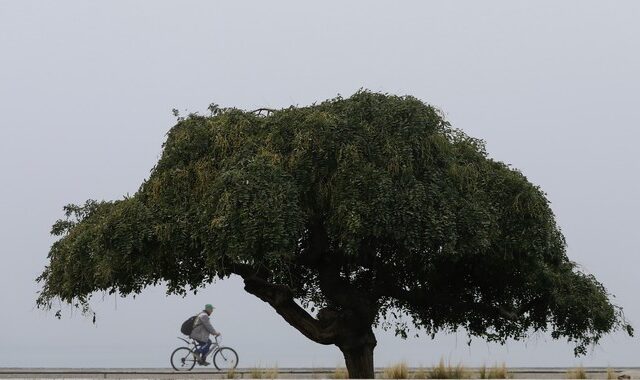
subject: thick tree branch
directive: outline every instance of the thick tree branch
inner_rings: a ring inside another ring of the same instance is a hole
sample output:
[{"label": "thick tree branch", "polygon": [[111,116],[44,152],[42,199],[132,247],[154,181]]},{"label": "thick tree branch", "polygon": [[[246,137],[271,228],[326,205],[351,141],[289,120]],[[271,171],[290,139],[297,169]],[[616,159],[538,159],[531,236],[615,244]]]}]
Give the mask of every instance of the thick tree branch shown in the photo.
[{"label": "thick tree branch", "polygon": [[377,298],[372,297],[371,293],[366,289],[361,289],[348,279],[342,275],[341,270],[340,259],[325,255],[318,267],[318,271],[319,287],[331,306],[338,307],[343,313],[343,317],[349,325],[360,328],[365,326],[369,328],[375,319],[378,309]]},{"label": "thick tree branch", "polygon": [[268,116],[272,113],[278,110],[274,109],[268,108],[259,108],[257,109],[249,112],[259,115],[263,115],[262,114],[264,111],[266,114],[266,116]]},{"label": "thick tree branch", "polygon": [[308,266],[316,267],[320,262],[323,256],[323,254],[329,250],[328,238],[321,221],[315,220],[309,221],[309,223],[305,232],[306,238],[305,243],[296,260],[298,264]]},{"label": "thick tree branch", "polygon": [[294,301],[293,292],[287,286],[270,283],[257,275],[258,271],[251,267],[246,265],[236,265],[232,272],[239,275],[244,279],[245,287],[245,291],[256,296],[273,307],[277,313],[281,315],[288,323],[299,331],[308,338],[318,343],[327,345],[336,343],[337,335],[336,326],[335,322],[327,326],[311,316],[311,315]]},{"label": "thick tree branch", "polygon": [[367,295],[361,292],[347,279],[341,275],[341,271],[343,264],[347,261],[339,250],[331,249],[326,231],[321,221],[317,220],[313,220],[308,224],[307,234],[308,234],[304,248],[297,259],[298,264],[306,266],[314,266],[318,271],[318,275],[319,285],[322,292],[332,306],[337,307],[341,309],[352,308],[364,302]]}]

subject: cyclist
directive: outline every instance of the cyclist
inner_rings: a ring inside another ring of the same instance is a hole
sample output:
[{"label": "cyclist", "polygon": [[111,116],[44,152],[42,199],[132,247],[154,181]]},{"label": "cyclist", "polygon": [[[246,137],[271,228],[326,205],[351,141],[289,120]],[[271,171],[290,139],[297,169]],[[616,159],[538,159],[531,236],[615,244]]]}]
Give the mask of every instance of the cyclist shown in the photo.
[{"label": "cyclist", "polygon": [[208,335],[220,336],[220,333],[215,330],[210,321],[210,316],[215,308],[211,304],[207,304],[202,312],[197,317],[194,323],[194,327],[190,335],[190,337],[199,343],[199,347],[195,350],[198,357],[198,364],[205,366],[211,364],[205,361],[211,347],[212,342]]}]

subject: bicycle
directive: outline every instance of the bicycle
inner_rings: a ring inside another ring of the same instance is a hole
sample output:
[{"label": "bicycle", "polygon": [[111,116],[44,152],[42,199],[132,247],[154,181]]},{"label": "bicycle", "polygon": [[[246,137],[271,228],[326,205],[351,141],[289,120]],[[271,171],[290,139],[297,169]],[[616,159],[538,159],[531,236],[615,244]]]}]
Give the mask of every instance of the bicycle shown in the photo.
[{"label": "bicycle", "polygon": [[[177,338],[188,344],[187,348],[184,346],[176,348],[171,355],[170,359],[173,369],[177,371],[191,371],[198,361],[196,350],[201,344],[192,339],[188,340],[180,337]],[[213,355],[213,363],[217,370],[223,370],[228,371],[236,368],[238,364],[238,356],[235,350],[229,347],[221,346],[216,336],[215,340],[212,344],[209,352],[204,360],[210,355]]]}]

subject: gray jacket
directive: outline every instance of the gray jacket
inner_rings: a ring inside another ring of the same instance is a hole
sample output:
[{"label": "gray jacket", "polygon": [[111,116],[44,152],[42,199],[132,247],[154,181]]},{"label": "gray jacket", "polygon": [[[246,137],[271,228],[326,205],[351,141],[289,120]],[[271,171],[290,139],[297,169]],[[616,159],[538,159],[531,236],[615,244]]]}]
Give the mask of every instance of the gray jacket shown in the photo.
[{"label": "gray jacket", "polygon": [[217,334],[217,332],[211,324],[209,316],[206,312],[202,311],[196,319],[194,323],[194,327],[190,335],[190,337],[200,342],[207,342],[210,334]]}]

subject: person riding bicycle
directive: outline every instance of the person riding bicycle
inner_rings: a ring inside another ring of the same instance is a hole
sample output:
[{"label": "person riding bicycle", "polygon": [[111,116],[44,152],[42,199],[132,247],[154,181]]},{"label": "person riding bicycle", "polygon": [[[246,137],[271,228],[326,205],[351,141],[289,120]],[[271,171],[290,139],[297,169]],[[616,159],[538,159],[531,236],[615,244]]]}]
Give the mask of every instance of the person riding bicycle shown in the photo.
[{"label": "person riding bicycle", "polygon": [[210,363],[206,362],[206,358],[209,352],[212,342],[208,335],[220,336],[220,333],[215,330],[210,321],[210,316],[215,308],[211,304],[207,304],[202,312],[197,317],[194,323],[194,327],[190,335],[190,337],[200,344],[196,351],[199,356],[198,359],[198,364],[203,365],[209,365]]}]

